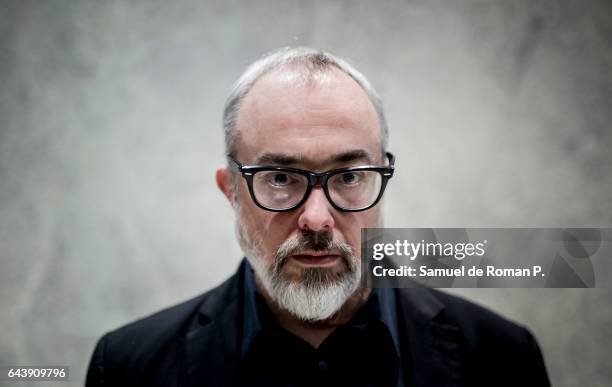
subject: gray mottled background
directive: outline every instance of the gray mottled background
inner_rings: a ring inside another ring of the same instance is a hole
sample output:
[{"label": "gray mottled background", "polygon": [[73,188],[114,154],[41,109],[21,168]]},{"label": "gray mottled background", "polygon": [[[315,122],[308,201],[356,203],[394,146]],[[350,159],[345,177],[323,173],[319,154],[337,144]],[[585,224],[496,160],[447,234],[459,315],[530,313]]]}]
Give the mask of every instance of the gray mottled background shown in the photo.
[{"label": "gray mottled background", "polygon": [[[391,129],[391,150],[398,155],[398,172],[385,196],[388,227],[431,227],[612,226],[612,4],[608,1],[276,1],[0,1],[0,364],[40,365],[59,364],[71,366],[73,385],[81,385],[94,343],[103,333],[129,321],[195,295],[222,281],[235,269],[241,254],[234,239],[232,211],[214,185],[213,170],[222,163],[221,108],[230,86],[247,64],[268,50],[287,45],[312,45],[349,58],[372,80],[385,101]],[[556,386],[604,386],[612,381],[612,285],[600,276],[598,289],[575,290],[480,289],[454,290],[531,328],[540,340],[552,380]]]}]

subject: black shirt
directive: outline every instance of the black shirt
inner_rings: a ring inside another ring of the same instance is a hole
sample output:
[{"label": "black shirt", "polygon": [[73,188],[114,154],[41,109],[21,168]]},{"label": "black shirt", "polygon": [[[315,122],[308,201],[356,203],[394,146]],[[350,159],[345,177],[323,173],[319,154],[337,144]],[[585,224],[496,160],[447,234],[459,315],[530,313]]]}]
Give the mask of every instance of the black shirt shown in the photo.
[{"label": "black shirt", "polygon": [[240,376],[241,384],[255,386],[403,386],[404,371],[401,366],[399,339],[394,289],[373,289],[367,301],[348,323],[337,328],[316,348],[304,340],[282,328],[277,322],[262,296],[257,291],[251,266],[248,265],[245,272],[243,335],[241,349]]}]

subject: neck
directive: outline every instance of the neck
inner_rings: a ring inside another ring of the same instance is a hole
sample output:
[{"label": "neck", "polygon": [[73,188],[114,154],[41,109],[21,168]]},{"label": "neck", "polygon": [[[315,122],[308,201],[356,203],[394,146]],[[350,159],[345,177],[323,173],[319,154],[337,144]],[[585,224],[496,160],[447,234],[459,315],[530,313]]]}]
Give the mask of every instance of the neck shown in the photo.
[{"label": "neck", "polygon": [[256,284],[259,291],[263,296],[270,309],[281,327],[301,338],[316,348],[339,326],[347,323],[366,302],[371,292],[371,288],[359,288],[352,294],[339,311],[327,319],[319,321],[305,321],[298,318],[286,310],[279,308],[269,295],[256,276]]}]

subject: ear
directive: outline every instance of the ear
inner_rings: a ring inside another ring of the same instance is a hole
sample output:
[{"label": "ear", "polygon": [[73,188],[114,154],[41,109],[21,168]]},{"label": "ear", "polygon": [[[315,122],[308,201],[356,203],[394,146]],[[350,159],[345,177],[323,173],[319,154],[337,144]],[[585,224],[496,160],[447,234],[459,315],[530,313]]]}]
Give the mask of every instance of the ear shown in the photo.
[{"label": "ear", "polygon": [[226,197],[231,204],[233,200],[233,190],[232,183],[231,179],[232,179],[231,173],[228,168],[220,168],[216,170],[215,178],[217,186]]}]

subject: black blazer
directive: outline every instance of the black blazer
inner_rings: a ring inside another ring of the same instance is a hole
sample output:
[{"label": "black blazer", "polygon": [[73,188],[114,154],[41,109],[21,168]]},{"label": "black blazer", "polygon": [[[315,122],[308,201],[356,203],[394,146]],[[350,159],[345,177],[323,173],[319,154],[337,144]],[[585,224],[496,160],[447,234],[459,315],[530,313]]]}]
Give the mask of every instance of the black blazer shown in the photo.
[{"label": "black blazer", "polygon": [[[238,272],[218,287],[186,302],[167,309],[106,334],[98,342],[91,360],[86,381],[86,386],[230,386],[238,384],[238,366],[242,311],[243,262]],[[398,324],[404,325],[400,331],[406,332],[401,350],[409,380],[406,385],[428,386],[548,386],[549,382],[542,356],[535,340],[528,330],[468,301],[428,288],[398,289]]]}]

